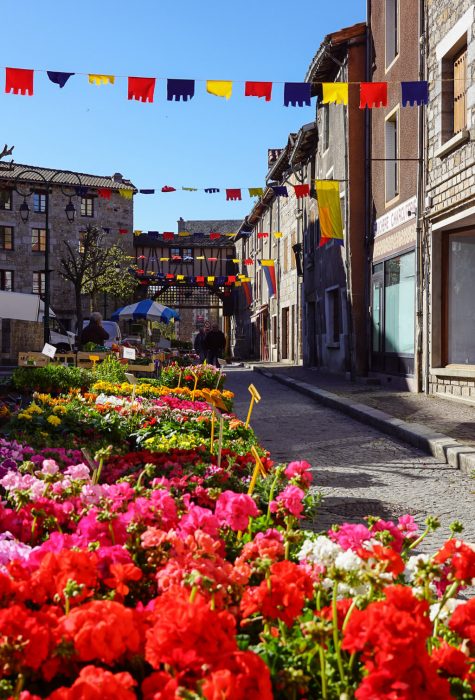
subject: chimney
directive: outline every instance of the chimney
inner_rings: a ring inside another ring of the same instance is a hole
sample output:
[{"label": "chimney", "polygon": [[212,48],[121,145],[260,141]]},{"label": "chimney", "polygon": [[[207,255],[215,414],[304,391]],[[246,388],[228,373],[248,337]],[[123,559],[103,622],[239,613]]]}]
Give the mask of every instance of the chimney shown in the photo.
[{"label": "chimney", "polygon": [[123,176],[121,173],[117,172],[113,174],[112,179],[114,182],[118,183],[122,183],[123,181]]}]

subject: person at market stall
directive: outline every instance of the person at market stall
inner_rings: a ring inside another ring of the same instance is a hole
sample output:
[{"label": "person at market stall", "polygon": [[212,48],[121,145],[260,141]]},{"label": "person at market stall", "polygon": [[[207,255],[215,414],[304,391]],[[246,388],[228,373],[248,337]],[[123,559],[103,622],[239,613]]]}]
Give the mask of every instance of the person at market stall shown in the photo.
[{"label": "person at market stall", "polygon": [[214,323],[210,331],[206,335],[204,341],[204,347],[206,351],[207,359],[208,364],[213,364],[219,368],[220,366],[219,361],[219,357],[223,357],[226,344],[226,339],[224,333],[219,328],[218,324]]},{"label": "person at market stall", "polygon": [[90,314],[89,324],[83,329],[80,340],[82,346],[90,342],[94,343],[97,345],[103,345],[104,342],[109,339],[109,335],[102,325],[102,315],[98,312],[94,312]]},{"label": "person at market stall", "polygon": [[194,342],[194,349],[197,355],[199,356],[200,362],[204,361],[206,356],[206,352],[204,344],[206,334],[203,327],[200,327],[195,337]]}]

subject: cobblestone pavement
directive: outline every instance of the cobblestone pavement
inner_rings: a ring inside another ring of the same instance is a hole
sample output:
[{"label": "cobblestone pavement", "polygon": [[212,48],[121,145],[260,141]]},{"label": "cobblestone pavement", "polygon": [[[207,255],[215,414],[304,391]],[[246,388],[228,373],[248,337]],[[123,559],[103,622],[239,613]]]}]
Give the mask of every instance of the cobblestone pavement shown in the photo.
[{"label": "cobblestone pavement", "polygon": [[475,543],[475,481],[448,465],[351,418],[339,412],[320,405],[295,391],[261,375],[245,369],[227,369],[227,387],[236,394],[235,413],[244,420],[246,416],[250,398],[247,388],[253,382],[263,398],[254,408],[251,423],[263,446],[269,450],[274,461],[288,462],[293,459],[306,459],[313,467],[315,488],[324,494],[324,500],[311,527],[320,532],[335,523],[361,521],[365,515],[372,514],[387,518],[396,518],[406,512],[413,514],[421,525],[427,514],[438,516],[444,526],[428,537],[426,548],[431,551],[444,542],[448,533],[448,524],[456,518],[465,525],[464,538]]},{"label": "cobblestone pavement", "polygon": [[[407,422],[414,422],[425,425],[466,445],[475,447],[475,405],[442,398],[438,396],[412,393],[407,391],[396,391],[384,386],[376,386],[360,382],[351,382],[339,375],[329,373],[313,368],[268,364],[269,369],[274,373],[281,374],[300,381],[307,382],[317,387],[351,399],[386,412]],[[259,363],[259,366],[265,367],[267,363]]]}]

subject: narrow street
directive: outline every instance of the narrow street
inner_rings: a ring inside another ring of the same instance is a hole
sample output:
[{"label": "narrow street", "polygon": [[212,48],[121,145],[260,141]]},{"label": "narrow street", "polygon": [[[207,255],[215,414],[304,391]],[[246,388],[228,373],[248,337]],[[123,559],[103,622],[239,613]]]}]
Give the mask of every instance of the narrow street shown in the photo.
[{"label": "narrow street", "polygon": [[463,535],[465,540],[475,542],[475,481],[446,464],[336,411],[327,408],[274,381],[249,370],[227,368],[227,387],[236,394],[235,413],[245,420],[250,398],[247,386],[254,384],[263,398],[254,408],[251,423],[263,446],[267,448],[275,462],[305,459],[313,466],[315,488],[325,496],[312,527],[317,531],[325,530],[335,523],[360,521],[366,514],[378,515],[386,519],[396,518],[405,513],[413,514],[421,526],[427,514],[440,517],[442,527],[427,538],[427,550],[432,551],[447,539],[449,523],[458,518],[465,527]]}]

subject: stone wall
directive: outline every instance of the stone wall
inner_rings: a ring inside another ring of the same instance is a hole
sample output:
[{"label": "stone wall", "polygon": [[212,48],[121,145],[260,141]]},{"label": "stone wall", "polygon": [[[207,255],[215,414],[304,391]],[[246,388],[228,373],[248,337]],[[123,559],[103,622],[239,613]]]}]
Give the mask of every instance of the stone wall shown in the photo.
[{"label": "stone wall", "polygon": [[[94,200],[94,217],[80,217],[80,198],[76,196],[71,198],[76,210],[76,217],[74,223],[69,223],[65,213],[65,207],[69,200],[62,192],[60,187],[54,185],[50,194],[49,213],[51,288],[51,306],[58,318],[72,327],[75,316],[75,299],[72,285],[60,276],[60,260],[64,252],[63,240],[78,245],[80,232],[88,225],[108,228],[107,242],[110,246],[118,242],[129,254],[133,255],[133,200],[127,200],[120,196],[117,191],[112,190],[110,200],[102,199],[97,196]],[[33,271],[44,271],[44,252],[32,252],[32,228],[45,229],[45,213],[33,213],[33,197],[27,198],[30,210],[29,222],[22,222],[18,209],[23,200],[15,191],[12,195],[12,211],[0,211],[0,226],[10,226],[14,228],[14,251],[0,250],[0,268],[14,271],[14,292],[33,293]],[[118,229],[129,229],[125,236],[118,233]],[[112,311],[112,299],[109,304],[109,310]],[[87,310],[87,299],[84,306]]]}]

